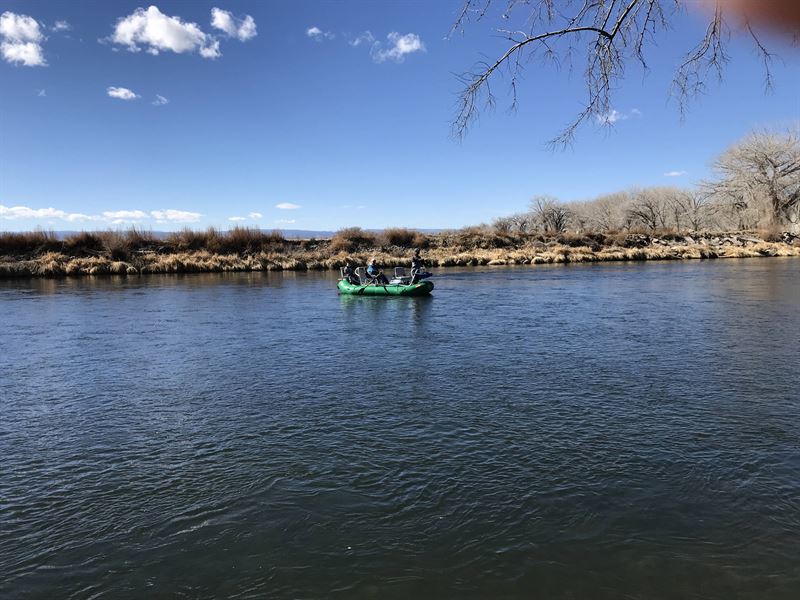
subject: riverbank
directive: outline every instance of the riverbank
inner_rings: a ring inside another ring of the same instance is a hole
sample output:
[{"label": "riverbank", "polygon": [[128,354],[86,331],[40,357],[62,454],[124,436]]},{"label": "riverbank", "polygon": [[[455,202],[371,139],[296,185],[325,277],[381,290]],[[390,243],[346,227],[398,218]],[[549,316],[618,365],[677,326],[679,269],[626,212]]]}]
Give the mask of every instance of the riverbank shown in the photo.
[{"label": "riverbank", "polygon": [[[285,240],[277,233],[213,233],[213,244],[209,232],[181,232],[168,239],[155,239],[142,232],[108,232],[101,234],[86,233],[63,240],[54,240],[46,234],[2,234],[0,241],[0,277],[48,277],[88,275],[244,271],[319,270],[338,269],[348,260],[364,265],[373,256],[385,268],[408,265],[414,246],[422,247],[425,259],[434,267],[493,265],[512,265],[591,262],[800,256],[800,236],[787,233],[760,235],[750,232],[687,235],[669,234],[659,236],[640,233],[598,234],[522,235],[502,234],[480,227],[436,234],[421,234],[405,230],[390,230],[382,236],[354,229],[325,240]],[[32,241],[26,246],[9,237],[40,235],[38,246]],[[199,237],[187,241],[189,233]]]}]

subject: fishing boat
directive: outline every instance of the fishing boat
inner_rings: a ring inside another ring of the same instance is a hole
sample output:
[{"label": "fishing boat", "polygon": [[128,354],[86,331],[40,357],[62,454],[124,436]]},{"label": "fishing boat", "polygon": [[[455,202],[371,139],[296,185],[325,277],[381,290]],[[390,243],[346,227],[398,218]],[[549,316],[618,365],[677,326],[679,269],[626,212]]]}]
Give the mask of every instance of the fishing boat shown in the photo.
[{"label": "fishing boat", "polygon": [[355,271],[355,277],[351,278],[346,277],[342,268],[341,277],[337,284],[338,289],[341,294],[371,296],[424,296],[430,294],[434,287],[433,282],[429,280],[431,273],[413,270],[410,275],[407,275],[404,268],[400,267],[395,268],[393,278],[386,283],[382,283],[376,278],[370,277],[366,272],[366,268],[358,267]]}]

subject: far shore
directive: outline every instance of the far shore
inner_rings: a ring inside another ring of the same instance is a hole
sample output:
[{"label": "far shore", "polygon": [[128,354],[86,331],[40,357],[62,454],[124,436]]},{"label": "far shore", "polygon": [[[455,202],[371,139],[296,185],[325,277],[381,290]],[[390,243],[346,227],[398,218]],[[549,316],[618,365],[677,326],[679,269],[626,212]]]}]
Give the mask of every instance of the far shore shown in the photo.
[{"label": "far shore", "polygon": [[45,232],[0,233],[0,278],[102,275],[134,275],[158,273],[337,270],[349,260],[359,266],[374,257],[384,269],[408,265],[416,246],[431,267],[498,265],[525,265],[619,261],[667,260],[800,256],[800,235],[783,232],[735,232],[713,233],[636,232],[561,234],[502,234],[487,228],[476,227],[433,234],[396,228],[377,234],[354,228],[340,231],[330,239],[288,240],[278,232],[267,233],[239,228],[224,233],[213,230],[202,232],[182,231],[160,240],[142,231],[83,233],[61,240]]}]

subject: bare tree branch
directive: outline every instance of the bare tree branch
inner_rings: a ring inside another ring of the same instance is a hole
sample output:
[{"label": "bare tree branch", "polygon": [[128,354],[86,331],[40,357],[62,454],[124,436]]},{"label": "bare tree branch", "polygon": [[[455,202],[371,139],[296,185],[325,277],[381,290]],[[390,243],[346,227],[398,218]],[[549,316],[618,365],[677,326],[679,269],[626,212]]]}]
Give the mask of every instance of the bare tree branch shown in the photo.
[{"label": "bare tree branch", "polygon": [[[556,5],[555,0],[508,0],[500,18],[511,19],[521,5],[527,7],[528,31],[497,29],[510,44],[498,58],[479,63],[470,71],[458,75],[464,86],[459,96],[452,126],[452,136],[462,139],[482,111],[496,104],[489,83],[499,75],[507,75],[512,110],[517,108],[521,72],[530,59],[539,58],[560,67],[564,59],[572,66],[571,56],[578,50],[586,51],[583,75],[588,96],[583,109],[548,143],[553,147],[566,145],[571,142],[579,126],[594,116],[600,124],[609,124],[609,120],[602,118],[610,112],[612,92],[624,75],[625,65],[632,59],[647,68],[646,50],[659,33],[668,30],[671,19],[682,12],[687,0],[564,0]],[[728,56],[726,48],[730,33],[725,21],[721,2],[717,2],[702,39],[684,58],[673,79],[672,90],[682,116],[689,100],[705,91],[707,78],[713,73],[721,79]],[[465,0],[451,31],[463,30],[468,21],[484,19],[493,0]],[[773,85],[771,63],[774,58],[746,20],[744,28],[751,38],[764,65],[767,90]]]}]

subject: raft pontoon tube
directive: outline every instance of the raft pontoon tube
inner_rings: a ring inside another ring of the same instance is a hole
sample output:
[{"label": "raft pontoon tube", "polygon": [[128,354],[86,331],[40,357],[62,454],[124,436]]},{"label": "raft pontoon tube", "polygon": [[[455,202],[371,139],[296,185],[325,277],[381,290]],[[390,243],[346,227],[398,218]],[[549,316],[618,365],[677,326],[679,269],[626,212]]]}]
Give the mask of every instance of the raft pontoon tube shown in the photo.
[{"label": "raft pontoon tube", "polygon": [[390,284],[370,283],[363,285],[356,285],[344,280],[340,280],[337,285],[340,293],[351,295],[378,296],[422,296],[430,294],[434,287],[433,281],[425,280],[411,284]]}]

